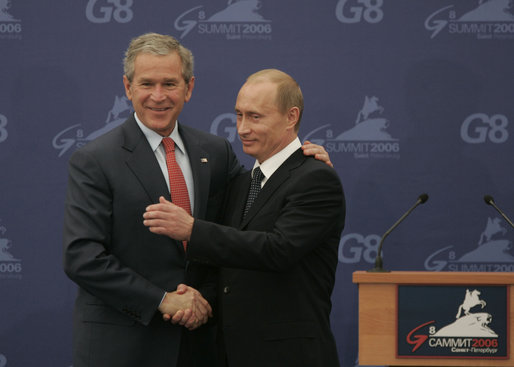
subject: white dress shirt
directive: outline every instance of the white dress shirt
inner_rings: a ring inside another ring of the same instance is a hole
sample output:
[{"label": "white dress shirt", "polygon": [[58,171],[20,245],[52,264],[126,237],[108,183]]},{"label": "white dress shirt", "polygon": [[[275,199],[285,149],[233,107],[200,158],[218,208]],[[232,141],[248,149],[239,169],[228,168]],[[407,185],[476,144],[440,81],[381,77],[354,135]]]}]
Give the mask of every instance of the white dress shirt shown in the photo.
[{"label": "white dress shirt", "polygon": [[298,137],[295,139],[279,152],[260,164],[256,159],[254,166],[252,170],[252,178],[253,176],[253,170],[259,166],[264,176],[263,180],[261,182],[261,189],[267,181],[278,168],[297,150],[302,146],[302,145]]},{"label": "white dress shirt", "polygon": [[[188,191],[191,209],[191,212],[194,213],[194,184],[191,166],[189,158],[183,142],[179,133],[179,125],[176,121],[175,128],[169,136],[175,143],[175,154],[176,160],[182,171]],[[134,113],[136,121],[143,132],[155,155],[167,184],[168,190],[170,185],[169,180],[168,169],[166,163],[166,155],[164,147],[162,144],[163,137],[154,131],[145,126],[139,119],[136,113]]]}]

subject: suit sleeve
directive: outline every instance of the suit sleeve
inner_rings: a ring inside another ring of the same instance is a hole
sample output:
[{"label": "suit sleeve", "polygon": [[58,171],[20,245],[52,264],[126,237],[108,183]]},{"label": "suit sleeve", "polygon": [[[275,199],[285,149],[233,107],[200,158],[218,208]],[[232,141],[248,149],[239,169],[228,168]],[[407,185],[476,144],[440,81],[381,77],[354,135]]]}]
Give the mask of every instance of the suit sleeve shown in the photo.
[{"label": "suit sleeve", "polygon": [[109,245],[113,239],[111,230],[113,210],[112,193],[107,179],[95,157],[85,151],[77,150],[70,160],[68,188],[65,205],[64,232],[64,269],[67,275],[82,288],[107,304],[132,317],[143,324],[148,324],[155,312],[164,294],[164,290],[159,288],[125,265],[114,255],[109,250]]},{"label": "suit sleeve", "polygon": [[287,185],[285,194],[280,195],[280,199],[272,197],[273,203],[264,208],[252,222],[249,230],[243,230],[195,219],[187,256],[193,260],[218,266],[240,268],[253,270],[281,272],[287,271],[321,244],[327,242],[334,233],[339,236],[344,224],[344,197],[340,182],[334,170],[323,167],[316,171],[311,171],[295,178],[294,183]]},{"label": "suit sleeve", "polygon": [[[237,158],[230,143],[224,139],[223,149],[216,149],[216,153],[219,157],[219,161],[224,163],[224,169],[213,173],[217,175],[223,175],[221,189],[216,191],[209,197],[208,212],[206,220],[218,223],[221,221],[223,212],[222,208],[227,198],[228,192],[227,188],[233,179],[246,171]],[[205,275],[198,289],[204,298],[209,302],[212,307],[216,307],[218,272],[217,266],[204,266]]]},{"label": "suit sleeve", "polygon": [[227,183],[226,187],[228,187],[228,183],[232,181],[236,177],[247,171],[240,163],[236,156],[230,143],[226,139],[225,141],[226,149],[227,153],[228,171]]}]

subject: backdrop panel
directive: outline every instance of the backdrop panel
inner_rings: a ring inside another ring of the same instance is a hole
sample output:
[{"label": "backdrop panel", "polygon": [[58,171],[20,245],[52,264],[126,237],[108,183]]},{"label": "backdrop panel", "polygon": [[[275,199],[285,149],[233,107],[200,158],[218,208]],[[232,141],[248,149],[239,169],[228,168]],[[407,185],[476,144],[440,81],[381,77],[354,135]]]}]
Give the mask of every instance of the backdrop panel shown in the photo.
[{"label": "backdrop panel", "polygon": [[149,30],[173,35],[194,52],[196,63],[196,85],[192,99],[182,112],[182,122],[228,138],[246,166],[253,161],[244,155],[236,136],[234,108],[236,93],[248,74],[268,66],[285,70],[299,81],[307,101],[299,136],[323,145],[329,152],[344,185],[347,201],[347,222],[341,238],[336,286],[333,295],[332,322],[342,366],[357,366],[357,287],[351,283],[351,272],[372,267],[381,235],[426,191],[431,198],[396,229],[383,246],[385,267],[391,270],[466,271],[514,271],[513,231],[482,198],[489,193],[507,214],[514,217],[514,127],[514,4],[508,0],[322,0],[189,0],[116,0],[40,1],[0,0],[0,295],[0,367],[71,366],[71,316],[75,287],[62,272],[61,238],[67,161],[74,150],[121,123],[132,111],[123,91],[121,58],[131,38]]}]

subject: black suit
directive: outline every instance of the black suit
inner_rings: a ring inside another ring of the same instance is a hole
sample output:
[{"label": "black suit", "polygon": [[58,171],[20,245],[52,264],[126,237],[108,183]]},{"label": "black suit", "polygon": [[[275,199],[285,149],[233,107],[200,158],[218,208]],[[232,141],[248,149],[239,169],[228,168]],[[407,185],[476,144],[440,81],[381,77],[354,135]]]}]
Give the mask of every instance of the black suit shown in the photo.
[{"label": "black suit", "polygon": [[290,367],[335,367],[339,365],[335,343],[330,328],[331,295],[334,284],[338,246],[344,222],[344,197],[341,184],[336,172],[324,163],[303,155],[299,148],[293,155],[288,158],[268,180],[243,221],[241,219],[250,183],[250,173],[237,177],[230,188],[230,195],[225,211],[224,226],[200,220],[195,221],[188,249],[188,258],[202,263],[221,266],[219,294],[220,320],[229,367],[273,366]]},{"label": "black suit", "polygon": [[[170,200],[170,194],[158,162],[146,138],[132,116],[126,122],[74,153],[69,163],[69,181],[65,209],[64,238],[64,268],[69,277],[79,285],[74,316],[74,367],[175,366],[184,328],[163,322],[157,310],[165,291],[174,291],[179,283],[185,283],[198,289],[211,304],[215,299],[215,281],[208,282],[209,270],[186,262],[182,243],[150,232],[143,224],[143,214],[147,206],[157,202],[160,195]],[[179,124],[179,130],[188,153],[193,174],[195,195],[194,217],[215,220],[220,208],[224,191],[229,180],[239,173],[240,167],[229,143],[224,139]]]}]

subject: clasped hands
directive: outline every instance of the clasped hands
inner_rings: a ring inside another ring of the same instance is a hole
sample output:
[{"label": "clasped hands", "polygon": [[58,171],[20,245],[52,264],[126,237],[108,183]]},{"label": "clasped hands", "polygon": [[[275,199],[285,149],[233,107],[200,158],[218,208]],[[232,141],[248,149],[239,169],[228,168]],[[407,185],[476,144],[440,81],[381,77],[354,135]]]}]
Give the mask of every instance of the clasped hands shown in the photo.
[{"label": "clasped hands", "polygon": [[172,292],[166,292],[165,296],[158,309],[163,315],[163,321],[171,321],[171,323],[181,325],[191,330],[193,330],[206,323],[211,316],[212,318],[212,309],[207,300],[203,298],[199,291],[183,284],[179,284],[176,291]]}]

